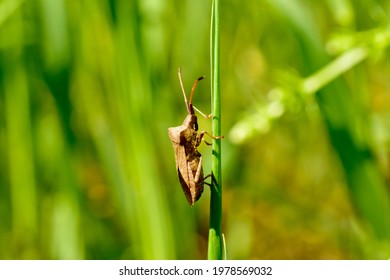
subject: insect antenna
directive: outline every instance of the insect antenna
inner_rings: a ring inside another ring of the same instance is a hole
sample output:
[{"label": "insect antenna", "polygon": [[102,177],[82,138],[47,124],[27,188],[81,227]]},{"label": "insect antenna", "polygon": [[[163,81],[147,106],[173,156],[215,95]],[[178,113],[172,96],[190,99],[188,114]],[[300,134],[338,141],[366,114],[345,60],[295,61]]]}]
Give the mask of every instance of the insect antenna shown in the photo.
[{"label": "insect antenna", "polygon": [[182,91],[184,98],[184,99],[188,113],[191,114],[190,106],[189,105],[186,95],[182,80],[181,71],[181,67],[179,67],[178,70],[179,81],[181,86]]},{"label": "insect antenna", "polygon": [[184,99],[187,109],[188,113],[192,115],[193,113],[194,115],[194,110],[192,104],[192,100],[195,89],[198,82],[205,78],[202,76],[200,77],[196,80],[195,81],[191,90],[191,92],[189,102],[188,102],[185,91],[182,79],[181,72],[181,66],[180,68],[179,66],[178,71],[179,80],[183,95]]},{"label": "insect antenna", "polygon": [[204,76],[199,77],[197,80],[195,80],[193,85],[191,91],[189,102],[189,109],[191,110],[191,114],[194,114],[194,110],[192,104],[192,100],[195,89],[197,84],[200,80],[204,79]]}]

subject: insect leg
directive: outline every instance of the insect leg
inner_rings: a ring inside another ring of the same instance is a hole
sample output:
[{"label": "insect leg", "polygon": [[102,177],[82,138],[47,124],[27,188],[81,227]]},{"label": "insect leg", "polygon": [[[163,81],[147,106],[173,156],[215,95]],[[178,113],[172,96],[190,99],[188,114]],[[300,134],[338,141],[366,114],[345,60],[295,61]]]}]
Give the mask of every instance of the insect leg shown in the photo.
[{"label": "insect leg", "polygon": [[206,179],[210,177],[213,178],[210,180],[216,184],[218,184],[215,178],[211,172],[210,174],[204,177],[203,179],[203,183],[209,186],[210,187],[212,187],[212,183],[209,183],[205,182],[205,178]]},{"label": "insect leg", "polygon": [[197,135],[196,142],[196,146],[199,146],[202,140],[208,145],[212,145],[209,143],[208,143],[205,141],[203,139],[205,132],[206,131],[202,131]]},{"label": "insect leg", "polygon": [[206,176],[203,178],[203,183],[209,186],[209,187],[213,186],[209,183],[205,182],[205,178],[206,179],[213,176],[212,175],[212,174],[210,174]]},{"label": "insect leg", "polygon": [[223,136],[213,136],[207,132],[205,131],[200,131],[197,137],[197,143],[196,143],[198,147],[200,145],[201,141],[204,141],[206,145],[210,145],[212,144],[203,139],[204,135],[206,134],[213,139],[220,139],[225,137]]},{"label": "insect leg", "polygon": [[211,112],[209,115],[204,114],[204,113],[194,106],[193,107],[194,109],[205,118],[208,119],[212,117],[212,116]]},{"label": "insect leg", "polygon": [[209,136],[210,138],[215,139],[220,139],[225,137],[223,136],[214,136],[209,133],[206,131],[202,131],[198,134],[205,134]]}]

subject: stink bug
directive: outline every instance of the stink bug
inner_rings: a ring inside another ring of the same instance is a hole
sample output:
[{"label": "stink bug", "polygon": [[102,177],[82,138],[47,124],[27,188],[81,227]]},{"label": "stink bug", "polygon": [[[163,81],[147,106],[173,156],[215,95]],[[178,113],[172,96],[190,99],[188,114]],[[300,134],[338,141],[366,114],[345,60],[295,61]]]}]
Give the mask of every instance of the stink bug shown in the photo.
[{"label": "stink bug", "polygon": [[[176,164],[176,168],[181,186],[187,199],[188,203],[192,206],[202,195],[206,178],[211,176],[211,174],[205,177],[203,176],[202,156],[197,149],[201,142],[205,133],[214,139],[224,138],[221,136],[214,137],[205,131],[200,131],[198,134],[198,127],[197,116],[195,115],[194,108],[196,109],[192,104],[193,95],[198,82],[204,78],[203,76],[194,81],[189,100],[188,102],[182,80],[180,67],[178,71],[178,75],[188,114],[181,126],[168,128],[168,135],[172,143],[174,151]],[[204,117],[208,118],[212,115],[206,116],[198,110]],[[203,140],[206,144],[210,145],[210,144]]]}]

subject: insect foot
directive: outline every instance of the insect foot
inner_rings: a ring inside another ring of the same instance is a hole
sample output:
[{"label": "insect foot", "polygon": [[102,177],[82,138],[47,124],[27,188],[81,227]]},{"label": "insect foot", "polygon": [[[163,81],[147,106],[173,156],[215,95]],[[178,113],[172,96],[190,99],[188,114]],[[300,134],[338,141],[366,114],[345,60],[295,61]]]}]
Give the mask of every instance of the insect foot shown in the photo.
[{"label": "insect foot", "polygon": [[[198,123],[192,103],[193,96],[197,83],[204,78],[201,77],[194,81],[189,100],[187,99],[182,80],[181,74],[181,70],[179,67],[178,74],[180,83],[184,99],[188,114],[182,125],[174,127],[168,128],[168,134],[173,146],[175,156],[176,168],[181,186],[189,204],[192,206],[202,195],[204,188],[204,181],[208,176],[204,177],[202,163],[203,159],[197,148],[203,140],[206,144],[211,145],[202,139],[205,134],[214,139],[220,139],[224,136],[213,136],[204,131],[198,132]],[[210,117],[202,113],[200,113],[206,117]]]}]

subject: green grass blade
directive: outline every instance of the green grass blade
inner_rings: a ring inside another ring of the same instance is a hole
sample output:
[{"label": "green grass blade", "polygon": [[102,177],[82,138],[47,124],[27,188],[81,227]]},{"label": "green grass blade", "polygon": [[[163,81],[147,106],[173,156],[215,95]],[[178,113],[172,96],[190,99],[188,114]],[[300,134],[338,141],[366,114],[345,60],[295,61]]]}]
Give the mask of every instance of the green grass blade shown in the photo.
[{"label": "green grass blade", "polygon": [[[221,140],[213,140],[212,159],[212,172],[214,180],[212,180],[210,207],[210,221],[208,251],[208,259],[213,260],[222,259],[223,255],[222,236],[221,230],[222,218],[222,191],[221,184],[222,180],[221,171]],[[221,135],[221,101],[220,82],[220,56],[219,11],[219,0],[213,0],[212,3],[211,26],[211,75],[212,100],[212,113],[213,117],[212,124],[212,131],[214,136],[218,136]]]}]

